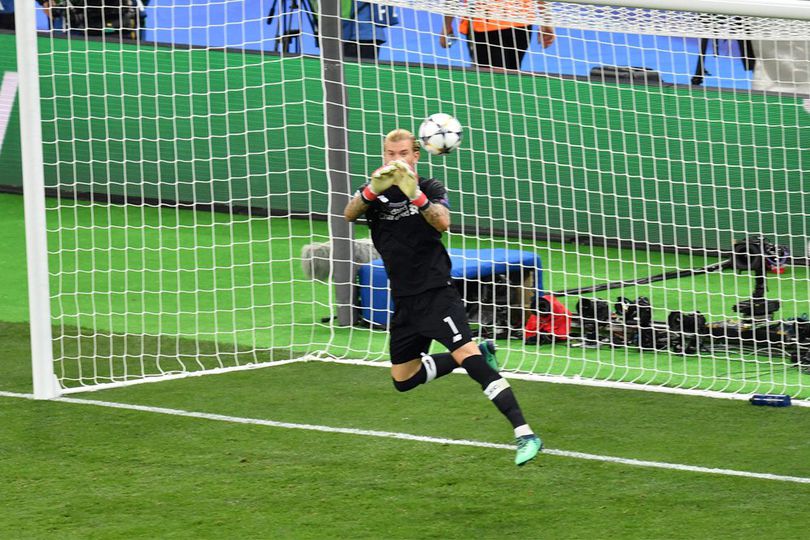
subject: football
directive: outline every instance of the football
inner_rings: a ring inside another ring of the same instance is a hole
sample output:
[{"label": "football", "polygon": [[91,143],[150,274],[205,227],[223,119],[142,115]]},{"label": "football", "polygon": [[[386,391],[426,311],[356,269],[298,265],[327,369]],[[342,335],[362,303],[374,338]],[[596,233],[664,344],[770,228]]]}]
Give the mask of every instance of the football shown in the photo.
[{"label": "football", "polygon": [[422,148],[434,155],[440,155],[449,153],[459,147],[462,139],[462,127],[459,121],[454,117],[448,114],[442,113],[437,113],[431,115],[423,121],[419,129],[419,138]]}]

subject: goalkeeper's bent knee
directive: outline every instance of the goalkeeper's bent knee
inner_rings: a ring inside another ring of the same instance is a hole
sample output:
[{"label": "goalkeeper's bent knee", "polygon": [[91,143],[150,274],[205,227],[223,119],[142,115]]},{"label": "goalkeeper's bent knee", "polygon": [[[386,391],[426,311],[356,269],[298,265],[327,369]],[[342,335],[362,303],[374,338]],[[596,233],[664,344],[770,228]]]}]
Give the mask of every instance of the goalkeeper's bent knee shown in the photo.
[{"label": "goalkeeper's bent knee", "polygon": [[411,377],[403,381],[391,380],[398,391],[405,392],[410,390],[421,384],[425,384],[439,377],[441,377],[453,371],[457,365],[449,353],[444,353],[433,356],[423,353],[422,352],[421,365],[418,371]]},{"label": "goalkeeper's bent knee", "polygon": [[410,390],[418,386],[424,382],[424,374],[420,371],[410,378],[403,381],[399,381],[392,379],[393,384],[396,389],[400,392],[405,392]]}]

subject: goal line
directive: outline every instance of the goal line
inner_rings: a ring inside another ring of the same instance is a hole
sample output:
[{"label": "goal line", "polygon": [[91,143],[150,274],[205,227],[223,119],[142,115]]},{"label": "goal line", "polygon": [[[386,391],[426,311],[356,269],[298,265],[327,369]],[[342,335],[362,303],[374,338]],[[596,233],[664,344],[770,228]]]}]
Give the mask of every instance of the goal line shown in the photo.
[{"label": "goal line", "polygon": [[[212,375],[274,367],[298,363],[316,362],[365,367],[390,368],[390,361],[373,361],[358,359],[348,359],[336,358],[325,351],[319,351],[298,358],[257,363],[195,372],[169,373],[163,375],[125,381],[99,384],[91,386],[74,387],[63,389],[63,394],[78,394],[128,386]],[[637,391],[641,388],[638,383],[539,374],[501,371],[501,376],[509,379],[558,384],[563,384]],[[707,390],[646,385],[642,389],[649,392],[676,395],[745,401],[749,400],[753,394],[741,394]],[[802,407],[810,407],[810,400],[793,400],[791,404]],[[463,368],[456,368],[452,374],[467,375]]]}]

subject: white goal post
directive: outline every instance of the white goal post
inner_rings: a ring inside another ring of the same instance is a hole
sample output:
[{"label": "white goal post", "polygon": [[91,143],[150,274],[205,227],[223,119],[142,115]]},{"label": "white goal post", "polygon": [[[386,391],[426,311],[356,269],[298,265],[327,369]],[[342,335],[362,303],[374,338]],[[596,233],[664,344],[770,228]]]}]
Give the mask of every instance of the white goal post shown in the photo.
[{"label": "white goal post", "polygon": [[[435,112],[451,113],[465,126],[462,148],[445,157],[422,155],[419,174],[436,177],[448,187],[454,226],[444,239],[458,260],[494,263],[502,250],[542,260],[536,286],[557,293],[575,325],[567,339],[541,345],[525,341],[527,320],[537,313],[536,301],[506,299],[509,323],[493,321],[503,313],[496,273],[475,284],[476,330],[496,337],[505,371],[523,378],[743,398],[753,393],[790,394],[797,402],[810,403],[810,337],[802,342],[808,299],[810,197],[803,185],[810,166],[803,156],[810,141],[810,5],[805,1],[641,0],[546,2],[537,10],[533,1],[385,0],[369,8],[373,21],[359,32],[368,58],[352,58],[342,0],[313,1],[314,14],[284,2],[199,1],[190,8],[164,2],[148,7],[145,34],[130,40],[107,25],[37,31],[34,2],[16,0],[17,38],[0,34],[0,46],[16,44],[21,148],[25,205],[34,396],[43,400],[69,393],[317,358],[379,362],[387,359],[387,333],[374,326],[387,315],[386,282],[375,281],[373,263],[358,262],[353,246],[368,236],[365,226],[344,223],[342,206],[380,160],[382,136],[396,126],[416,130],[422,119]],[[518,71],[477,64],[464,36],[448,48],[438,46],[445,18],[481,18],[555,27],[556,41],[546,49],[533,40]],[[330,276],[308,274],[306,254],[331,242]],[[626,307],[639,311],[639,298],[649,299],[653,323],[646,335]],[[742,67],[738,42],[752,42],[758,73]],[[742,240],[763,237],[775,246],[771,252],[754,254]],[[628,284],[649,276],[706,268],[677,278]],[[108,0],[109,17],[122,17],[121,1]],[[762,269],[785,271],[760,275],[752,257],[768,262]],[[698,83],[693,74],[698,56],[706,65]],[[621,287],[570,294],[621,281]],[[595,310],[589,320],[579,302],[585,299]],[[706,321],[694,332],[686,321]]]}]

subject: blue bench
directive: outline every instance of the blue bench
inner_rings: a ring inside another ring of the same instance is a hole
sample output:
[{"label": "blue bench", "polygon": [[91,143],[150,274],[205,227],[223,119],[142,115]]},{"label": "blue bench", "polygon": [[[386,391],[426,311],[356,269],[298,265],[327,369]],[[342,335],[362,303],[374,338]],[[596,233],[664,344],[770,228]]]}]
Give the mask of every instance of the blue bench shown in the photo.
[{"label": "blue bench", "polygon": [[[506,274],[523,269],[534,269],[537,297],[542,296],[543,279],[541,259],[537,253],[499,248],[493,249],[453,249],[448,250],[452,263],[451,276],[454,280],[478,280],[493,275]],[[388,326],[393,309],[393,304],[390,298],[387,274],[381,259],[377,259],[360,266],[358,273],[359,298],[362,318],[375,325]]]}]

